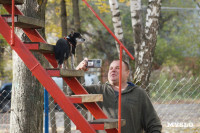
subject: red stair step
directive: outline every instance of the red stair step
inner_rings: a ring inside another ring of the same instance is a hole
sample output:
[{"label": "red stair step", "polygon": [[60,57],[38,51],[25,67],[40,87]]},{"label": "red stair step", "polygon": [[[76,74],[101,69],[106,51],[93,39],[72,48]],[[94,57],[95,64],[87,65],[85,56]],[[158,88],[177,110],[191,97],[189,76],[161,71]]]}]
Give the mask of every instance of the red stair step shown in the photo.
[{"label": "red stair step", "polygon": [[83,95],[74,95],[68,96],[69,100],[73,103],[82,104],[83,103],[98,102],[102,102],[103,101],[103,97],[102,94],[87,94]]},{"label": "red stair step", "polygon": [[[35,18],[19,15],[15,15],[14,18],[15,25],[16,27],[25,28],[37,29],[44,28],[45,24],[46,23],[42,20],[40,20]],[[12,24],[12,16],[10,15],[1,15],[7,23],[11,26]]]},{"label": "red stair step", "polygon": [[38,42],[24,42],[24,43],[29,50],[33,51],[37,51],[43,53],[54,53],[54,45],[44,43]]},{"label": "red stair step", "polygon": [[[102,130],[109,129],[118,128],[118,119],[97,119],[95,120],[89,121],[89,122],[93,127],[95,130]],[[123,119],[121,119],[121,126],[124,126],[126,123],[127,122]]]},{"label": "red stair step", "polygon": [[[85,94],[81,95],[73,95],[69,97],[70,99],[71,101],[72,99],[72,103],[74,98],[74,102],[78,103],[82,103],[97,102],[102,102],[103,100],[103,95],[101,94]],[[80,99],[81,99],[81,101],[77,101]]]},{"label": "red stair step", "polygon": [[51,68],[53,69],[49,68],[51,69],[46,69],[48,73],[49,73],[51,77],[83,77],[84,75],[84,71],[82,70],[77,70],[65,69]]},{"label": "red stair step", "polygon": [[[0,0],[0,4],[12,4],[12,0]],[[15,0],[15,4],[18,5],[25,3],[24,2],[24,0]]]}]

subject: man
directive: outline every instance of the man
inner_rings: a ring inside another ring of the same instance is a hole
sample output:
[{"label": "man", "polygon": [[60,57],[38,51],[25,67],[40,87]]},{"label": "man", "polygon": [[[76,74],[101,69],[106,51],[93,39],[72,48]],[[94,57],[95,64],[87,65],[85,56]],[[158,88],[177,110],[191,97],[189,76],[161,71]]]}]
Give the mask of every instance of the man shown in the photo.
[{"label": "man", "polygon": [[[121,128],[122,133],[142,133],[144,129],[147,133],[161,133],[162,126],[159,118],[149,98],[144,89],[141,88],[128,81],[129,72],[129,68],[127,63],[123,61],[122,66],[122,84],[121,89],[122,93],[121,102],[121,118],[126,120],[126,124],[125,126]],[[110,65],[108,75],[108,82],[104,84],[100,85],[96,85],[86,86],[85,87],[88,92],[88,93],[99,94],[103,94],[103,102],[98,104],[102,108],[104,112],[109,118],[113,118],[117,119],[118,117],[118,103],[119,81],[119,69],[120,61],[118,60],[114,60]],[[85,59],[77,66],[76,70],[82,70],[87,71],[87,59]]]}]

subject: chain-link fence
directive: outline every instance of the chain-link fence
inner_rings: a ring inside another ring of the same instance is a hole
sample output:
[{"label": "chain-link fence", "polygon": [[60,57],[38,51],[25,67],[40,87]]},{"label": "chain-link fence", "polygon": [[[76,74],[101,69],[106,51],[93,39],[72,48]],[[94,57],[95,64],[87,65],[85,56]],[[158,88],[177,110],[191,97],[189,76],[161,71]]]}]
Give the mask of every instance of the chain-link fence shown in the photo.
[{"label": "chain-link fence", "polygon": [[199,133],[200,131],[200,79],[198,78],[183,78],[179,80],[174,79],[158,80],[158,81],[154,83],[150,83],[148,87],[147,86],[147,91],[149,92],[151,99],[158,114],[162,122],[163,128],[163,132],[168,133],[174,133],[172,132],[181,133]]},{"label": "chain-link fence", "polygon": [[9,84],[5,84],[1,87],[0,92],[0,133],[5,133],[9,132],[10,115],[11,97],[11,83],[7,83]]},{"label": "chain-link fence", "polygon": [[[156,110],[161,120],[163,127],[163,133],[200,133],[200,78],[183,78],[179,80],[173,79],[159,80],[154,83],[150,83],[146,89],[150,96]],[[70,120],[62,110],[54,101],[50,96],[49,99],[49,131],[55,133],[61,133],[74,132],[78,133],[79,131],[76,130],[76,127]],[[10,114],[10,100],[6,98],[10,92],[5,95],[1,95],[0,108],[0,133],[5,133],[9,132]],[[76,103],[75,105],[79,110],[84,117],[90,120],[93,119],[90,113],[89,113],[78,105]]]}]

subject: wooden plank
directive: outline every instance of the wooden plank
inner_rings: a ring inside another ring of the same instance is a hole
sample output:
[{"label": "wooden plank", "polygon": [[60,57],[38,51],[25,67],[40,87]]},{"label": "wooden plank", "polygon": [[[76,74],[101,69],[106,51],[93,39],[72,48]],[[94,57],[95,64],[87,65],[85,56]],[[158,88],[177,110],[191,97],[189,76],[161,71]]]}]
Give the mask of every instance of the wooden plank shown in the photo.
[{"label": "wooden plank", "polygon": [[73,95],[69,97],[80,98],[82,99],[82,103],[95,102],[100,102],[101,101],[102,103],[103,99],[103,95],[101,94],[85,94],[81,95]]},{"label": "wooden plank", "polygon": [[44,43],[40,43],[39,46],[39,51],[43,53],[54,53],[54,45]]},{"label": "wooden plank", "polygon": [[49,73],[51,77],[83,77],[84,75],[84,71],[82,70],[77,70],[65,69],[53,68],[50,68],[46,69],[48,73]]},{"label": "wooden plank", "polygon": [[[45,26],[45,22],[42,20],[40,20],[35,18],[19,15],[15,15],[14,20],[16,28],[17,27],[24,28],[39,29],[44,27]],[[11,15],[2,15],[2,16],[7,23],[11,26],[12,24],[12,19]]]},{"label": "wooden plank", "polygon": [[28,49],[32,51],[37,51],[43,53],[54,53],[54,45],[44,43],[38,42],[24,42]]},{"label": "wooden plank", "polygon": [[63,77],[83,77],[84,75],[84,71],[82,70],[76,70],[64,69],[60,69],[60,75]]},{"label": "wooden plank", "polygon": [[[97,128],[99,127],[96,125],[100,124],[101,127],[101,124],[104,124],[104,129],[102,130],[109,129],[118,128],[118,119],[97,119],[95,120],[89,121],[90,124],[95,125],[96,129]],[[126,123],[127,122],[123,119],[121,119],[121,126],[124,126]]]},{"label": "wooden plank", "polygon": [[[12,0],[0,0],[0,4],[12,4]],[[15,5],[19,5],[24,3],[24,0],[15,0]]]}]

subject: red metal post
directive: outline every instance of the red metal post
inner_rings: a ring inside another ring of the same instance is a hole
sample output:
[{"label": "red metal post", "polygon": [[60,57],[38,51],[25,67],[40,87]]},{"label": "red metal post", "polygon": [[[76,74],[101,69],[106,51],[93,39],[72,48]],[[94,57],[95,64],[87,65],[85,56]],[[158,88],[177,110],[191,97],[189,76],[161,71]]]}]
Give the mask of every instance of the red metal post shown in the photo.
[{"label": "red metal post", "polygon": [[122,50],[122,45],[120,45],[120,66],[119,81],[119,90],[118,105],[118,132],[121,133],[121,90],[122,76],[122,52],[123,48]]},{"label": "red metal post", "polygon": [[131,54],[125,47],[122,43],[120,40],[119,42],[119,40],[114,34],[103,21],[98,15],[86,1],[87,0],[82,0],[88,7],[93,13],[102,24],[108,31],[118,43],[121,47],[122,45],[122,47],[125,51],[130,57],[133,61],[134,59],[134,58]]},{"label": "red metal post", "polygon": [[128,54],[133,61],[134,58],[130,53],[125,47],[114,34],[103,21],[92,8],[86,1],[87,0],[82,0],[88,7],[93,13],[96,17],[108,31],[114,38],[118,43],[120,46],[120,67],[119,82],[119,96],[118,103],[119,101],[118,106],[118,132],[121,133],[121,88],[122,72],[122,50],[124,49],[127,54]]},{"label": "red metal post", "polygon": [[15,8],[15,3],[14,5],[15,2],[16,1],[12,0],[12,24],[11,37],[11,46],[14,46],[14,22]]}]

